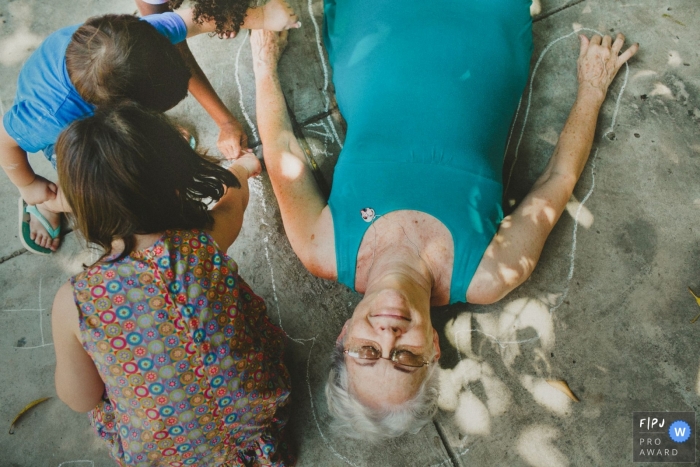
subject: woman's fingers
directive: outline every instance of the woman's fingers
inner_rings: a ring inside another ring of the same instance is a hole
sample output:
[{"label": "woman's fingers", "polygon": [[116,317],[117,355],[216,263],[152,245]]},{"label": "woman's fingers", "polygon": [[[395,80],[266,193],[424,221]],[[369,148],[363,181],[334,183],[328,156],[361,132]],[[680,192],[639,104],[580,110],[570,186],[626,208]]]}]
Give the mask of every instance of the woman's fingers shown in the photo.
[{"label": "woman's fingers", "polygon": [[616,65],[618,68],[636,54],[639,49],[639,45],[640,44],[636,43],[631,46],[623,53],[617,57]]},{"label": "woman's fingers", "polygon": [[290,17],[286,27],[285,26],[285,30],[292,29],[296,29],[301,27],[301,23],[298,19],[298,15],[294,14],[290,16]]},{"label": "woman's fingers", "polygon": [[600,45],[602,40],[602,38],[600,35],[596,34],[592,36],[592,37],[590,40],[590,44],[595,45]]},{"label": "woman's fingers", "polygon": [[602,40],[602,46],[609,49],[611,46],[612,40],[610,36],[609,35],[605,35]]},{"label": "woman's fingers", "polygon": [[580,56],[584,56],[588,48],[590,40],[585,35],[581,34],[580,36],[579,34],[580,44]]},{"label": "woman's fingers", "polygon": [[624,34],[619,33],[616,37],[615,41],[612,45],[612,50],[613,56],[617,56],[620,52],[624,44],[625,38]]}]

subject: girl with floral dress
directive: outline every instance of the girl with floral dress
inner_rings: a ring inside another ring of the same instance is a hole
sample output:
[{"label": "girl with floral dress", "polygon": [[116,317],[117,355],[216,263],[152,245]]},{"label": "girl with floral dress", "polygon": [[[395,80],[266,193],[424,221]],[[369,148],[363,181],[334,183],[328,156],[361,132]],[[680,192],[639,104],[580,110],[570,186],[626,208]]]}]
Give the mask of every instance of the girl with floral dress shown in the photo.
[{"label": "girl with floral dress", "polygon": [[[73,123],[61,135],[56,145],[59,178],[77,227],[87,241],[105,249],[103,257],[60,288],[54,302],[52,323],[56,354],[56,387],[59,397],[76,411],[87,411],[98,435],[109,444],[111,455],[120,466],[187,466],[290,465],[294,463],[283,437],[291,381],[282,360],[283,332],[267,319],[265,304],[238,274],[237,264],[225,253],[240,231],[248,196],[247,179],[260,173],[260,161],[247,151],[226,170],[194,152],[164,116],[150,113],[130,103]],[[205,197],[218,201],[210,211],[202,201]]]}]

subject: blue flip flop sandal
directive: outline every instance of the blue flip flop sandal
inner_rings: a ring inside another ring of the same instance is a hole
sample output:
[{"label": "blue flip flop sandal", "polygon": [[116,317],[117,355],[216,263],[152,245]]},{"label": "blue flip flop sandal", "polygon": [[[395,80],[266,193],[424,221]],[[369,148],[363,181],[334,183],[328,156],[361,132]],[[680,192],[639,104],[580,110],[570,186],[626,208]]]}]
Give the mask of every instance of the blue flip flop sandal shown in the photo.
[{"label": "blue flip flop sandal", "polygon": [[27,205],[21,197],[19,200],[19,221],[20,227],[19,231],[20,241],[27,250],[32,253],[42,255],[50,255],[53,251],[36,244],[31,238],[29,222],[31,213],[42,224],[49,234],[52,239],[57,238],[60,234],[61,230],[61,226],[53,228],[49,222],[39,211],[36,207]]}]

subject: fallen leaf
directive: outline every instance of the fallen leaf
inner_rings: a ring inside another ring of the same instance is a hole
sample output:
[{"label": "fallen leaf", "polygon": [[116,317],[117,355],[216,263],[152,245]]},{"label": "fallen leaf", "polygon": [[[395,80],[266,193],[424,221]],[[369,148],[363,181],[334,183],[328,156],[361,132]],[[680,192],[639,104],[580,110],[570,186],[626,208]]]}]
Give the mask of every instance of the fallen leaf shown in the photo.
[{"label": "fallen leaf", "polygon": [[549,380],[549,379],[545,381],[551,386],[567,395],[571,399],[575,402],[581,402],[576,396],[571,390],[565,380]]},{"label": "fallen leaf", "polygon": [[[700,305],[700,297],[697,296],[689,286],[688,289],[692,296],[695,298],[698,305],[699,307]],[[699,318],[700,320],[700,315],[699,313],[696,317],[691,320],[690,321],[691,324],[694,324]]]},{"label": "fallen leaf", "polygon": [[9,434],[14,434],[14,430],[16,422],[28,411],[34,407],[52,398],[50,397],[45,397],[32,401],[21,410],[12,421],[9,431]]}]

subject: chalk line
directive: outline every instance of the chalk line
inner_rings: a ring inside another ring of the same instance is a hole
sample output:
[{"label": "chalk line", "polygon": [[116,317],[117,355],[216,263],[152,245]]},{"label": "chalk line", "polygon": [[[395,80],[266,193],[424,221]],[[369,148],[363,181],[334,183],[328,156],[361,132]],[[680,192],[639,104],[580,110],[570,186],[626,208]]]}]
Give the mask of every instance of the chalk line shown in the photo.
[{"label": "chalk line", "polygon": [[242,86],[240,80],[239,70],[240,66],[240,57],[243,47],[246,43],[250,36],[250,31],[248,30],[239,47],[237,53],[235,63],[235,77],[238,90],[239,94],[239,105],[246,121],[248,124],[255,139],[259,141],[257,130],[251,118],[246,109],[243,99],[243,93]]},{"label": "chalk line", "polygon": [[325,105],[324,110],[328,112],[330,105],[330,100],[328,95],[329,75],[328,67],[325,58],[323,51],[319,25],[314,16],[312,0],[308,0],[307,7],[308,5],[308,12],[314,27],[316,42],[319,58],[321,62],[323,72],[324,82],[322,91]]},{"label": "chalk line", "polygon": [[[512,345],[525,343],[534,341],[539,340],[541,337],[538,333],[535,337],[521,340],[511,341],[500,341],[497,337],[487,333],[478,329],[470,329],[469,332],[472,333],[476,332],[482,334],[486,336],[494,342],[501,348],[504,348],[508,345]],[[455,333],[456,344],[459,344],[458,335],[465,333],[469,331],[464,330],[460,330]],[[462,360],[461,353],[457,348],[460,361]]]},{"label": "chalk line", "polygon": [[[438,467],[444,465],[451,465],[452,463],[451,459],[448,459],[440,463],[434,464],[432,464],[428,467]],[[457,456],[460,457],[466,454],[466,453],[471,449],[467,448],[461,452],[457,453]]]},{"label": "chalk line", "polygon": [[[13,346],[13,348],[27,350],[41,348],[51,346],[55,344],[52,342],[46,344],[43,327],[43,312],[45,311],[42,307],[42,288],[43,278],[40,278],[38,296],[39,304],[39,308],[19,309],[6,309],[0,310],[0,312],[21,312],[34,311],[38,312],[39,316],[39,323],[41,340],[41,344],[33,346]],[[8,319],[8,317],[1,317],[0,319]]]},{"label": "chalk line", "polygon": [[[508,150],[510,146],[511,140],[516,124],[518,118],[522,103],[522,95],[519,100],[515,115],[512,122],[506,146],[504,153],[504,161],[508,151]],[[505,194],[505,189],[504,192]]]},{"label": "chalk line", "polygon": [[[314,422],[325,446],[335,456],[339,459],[354,467],[359,467],[351,461],[337,452],[326,436],[321,428],[318,418],[311,387],[310,376],[310,360],[316,341],[317,336],[310,338],[295,338],[288,334],[283,326],[274,277],[274,271],[269,252],[269,235],[266,233],[263,240],[266,260],[270,273],[272,283],[273,295],[278,316],[278,325],[289,339],[304,346],[306,342],[311,342],[306,364],[306,381]],[[258,178],[250,179],[252,191],[260,197],[263,215],[267,216],[267,207],[264,195],[264,186]]]},{"label": "chalk line", "polygon": [[93,467],[94,467],[94,462],[91,460],[74,460],[72,461],[65,461],[58,465],[58,467],[62,467],[62,466],[70,464],[83,463],[88,463]]},{"label": "chalk line", "polygon": [[[510,169],[506,185],[505,184],[504,193],[507,193],[511,180],[515,165],[518,159],[519,153],[529,115],[533,91],[533,84],[538,69],[546,53],[557,43],[582,31],[588,31],[603,36],[602,32],[589,28],[581,28],[558,38],[550,42],[542,51],[533,69],[528,88],[528,93],[526,109],[513,160]],[[611,125],[607,132],[603,135],[606,136],[613,132],[614,127],[619,109],[621,98],[627,84],[629,73],[629,65],[625,61],[625,71],[623,83],[614,108]],[[513,124],[515,126],[515,119]]]},{"label": "chalk line", "polygon": [[316,426],[326,447],[339,459],[354,467],[360,467],[348,459],[344,456],[337,452],[330,442],[326,437],[321,429],[321,427],[317,415],[310,383],[310,361],[311,355],[316,339],[314,336],[307,360],[306,371],[307,386],[311,405],[312,413]]},{"label": "chalk line", "polygon": [[[318,54],[322,69],[324,81],[323,84],[322,92],[324,100],[324,111],[328,111],[330,107],[330,98],[328,93],[329,81],[329,70],[323,50],[320,29],[313,12],[313,5],[312,0],[307,0],[308,12],[314,27],[315,37]],[[344,146],[329,115],[327,118],[329,124],[334,138],[336,142],[342,150]]]},{"label": "chalk line", "polygon": [[625,73],[623,83],[617,97],[615,106],[610,127],[604,135],[605,136],[613,132],[620,105],[621,99],[627,84],[628,83],[629,69],[627,62],[625,62]]},{"label": "chalk line", "polygon": [[18,312],[37,311],[41,311],[41,309],[35,308],[32,308],[28,309],[6,309],[0,310],[0,311],[5,312]]},{"label": "chalk line", "polygon": [[[39,323],[41,335],[41,342],[43,346],[45,343],[43,328],[43,310],[39,312]],[[42,309],[42,278],[40,278],[38,298],[39,298],[39,308]]]},{"label": "chalk line", "polygon": [[596,147],[591,163],[591,175],[592,179],[590,188],[580,203],[576,211],[574,218],[574,223],[571,248],[569,256],[570,260],[569,272],[567,276],[565,288],[556,305],[550,308],[550,313],[559,308],[568,294],[570,283],[574,275],[575,263],[575,258],[577,243],[577,232],[579,224],[579,217],[583,207],[594,191],[595,185],[595,167],[598,151]]},{"label": "chalk line", "polygon": [[328,121],[335,140],[336,142],[339,146],[341,150],[345,147],[344,146],[340,139],[340,138],[335,128],[335,126],[330,116],[330,115],[326,117]]}]

